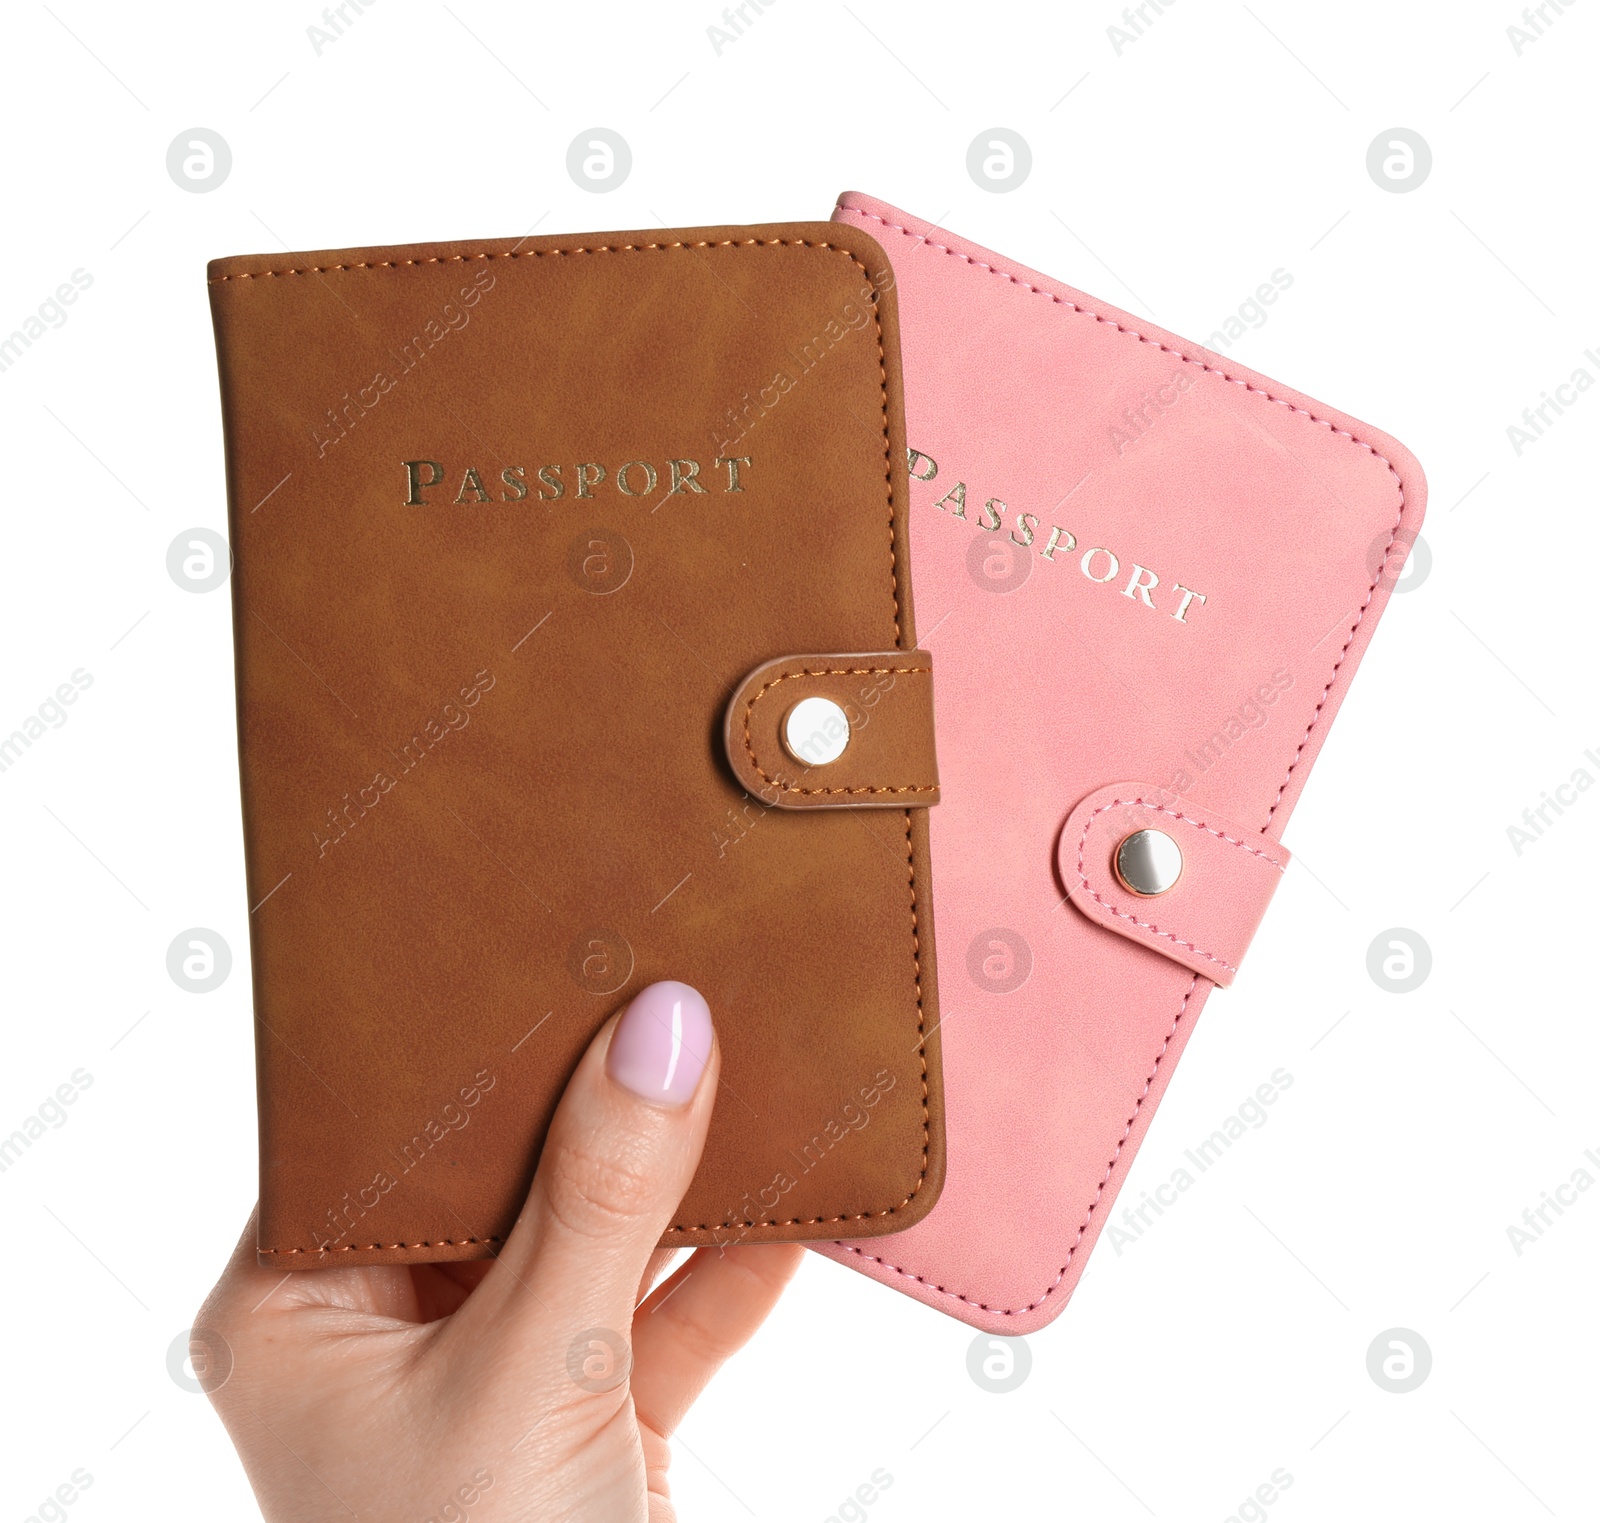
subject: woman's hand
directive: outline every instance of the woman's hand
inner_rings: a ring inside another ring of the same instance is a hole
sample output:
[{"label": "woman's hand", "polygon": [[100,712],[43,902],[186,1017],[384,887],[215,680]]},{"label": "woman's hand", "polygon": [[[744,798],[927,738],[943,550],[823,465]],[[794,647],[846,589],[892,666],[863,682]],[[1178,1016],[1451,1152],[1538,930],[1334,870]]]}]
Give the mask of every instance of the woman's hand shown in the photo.
[{"label": "woman's hand", "polygon": [[699,1161],[717,1088],[718,1055],[707,1003],[686,984],[658,983],[645,989],[599,1033],[579,1065],[555,1116],[527,1202],[496,1261],[487,1263],[318,1269],[288,1275],[256,1265],[254,1219],[196,1322],[196,1339],[219,1333],[233,1353],[231,1372],[210,1394],[239,1452],[268,1522],[507,1523],[511,1520],[669,1521],[667,1440],[719,1365],[747,1340],[766,1316],[798,1263],[798,1246],[702,1248],[640,1305],[668,1256],[656,1249]]}]

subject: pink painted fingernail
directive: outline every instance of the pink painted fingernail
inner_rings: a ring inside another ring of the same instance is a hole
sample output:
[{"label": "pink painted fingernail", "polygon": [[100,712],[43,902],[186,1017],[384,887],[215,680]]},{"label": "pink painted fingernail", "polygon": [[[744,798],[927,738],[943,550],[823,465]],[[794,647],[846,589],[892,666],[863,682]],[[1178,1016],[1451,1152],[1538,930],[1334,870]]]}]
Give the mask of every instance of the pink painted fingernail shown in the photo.
[{"label": "pink painted fingernail", "polygon": [[711,1054],[713,1030],[709,1008],[702,994],[687,984],[669,980],[650,984],[634,997],[615,1028],[605,1064],[612,1078],[634,1093],[654,1103],[683,1107],[692,1097]]}]

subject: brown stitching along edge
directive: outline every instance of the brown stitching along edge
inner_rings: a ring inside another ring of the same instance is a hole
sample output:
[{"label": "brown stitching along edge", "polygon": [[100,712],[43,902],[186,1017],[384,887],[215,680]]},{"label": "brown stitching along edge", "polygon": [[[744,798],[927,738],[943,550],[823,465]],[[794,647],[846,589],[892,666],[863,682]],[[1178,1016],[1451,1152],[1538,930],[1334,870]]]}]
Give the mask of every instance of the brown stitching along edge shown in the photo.
[{"label": "brown stitching along edge", "polygon": [[900,793],[930,793],[938,791],[938,785],[866,786],[850,788],[806,788],[792,787],[770,776],[761,766],[753,747],[751,732],[751,720],[754,706],[768,690],[788,680],[828,675],[931,674],[931,668],[892,667],[842,668],[828,668],[819,669],[808,668],[779,675],[768,681],[747,701],[743,729],[744,746],[753,769],[763,781],[783,793],[806,796]]},{"label": "brown stitching along edge", "polygon": [[[332,266],[239,273],[207,278],[211,286],[237,279],[311,274],[507,258],[512,259],[553,255],[728,247],[798,247],[823,249],[844,255],[861,272],[869,288],[875,289],[870,270],[852,250],[831,242],[802,239],[731,239],[580,247],[568,249],[489,251],[472,254],[392,261],[355,262]],[[754,1223],[672,1224],[666,1232],[721,1231],[735,1226],[761,1231],[797,1225],[821,1225],[893,1215],[911,1203],[926,1182],[930,1147],[925,1018],[920,971],[920,943],[911,810],[905,809],[913,978],[917,1009],[917,1045],[922,1087],[922,1163],[916,1183],[898,1204],[878,1211]],[[872,305],[878,353],[889,540],[891,617],[896,648],[901,644],[900,610],[886,360],[881,319],[876,301]],[[438,1246],[453,1242],[443,1239],[438,1243],[367,1245],[362,1251]],[[258,1252],[277,1254],[326,1252],[330,1249],[258,1248]]]},{"label": "brown stitching along edge", "polygon": [[891,1215],[906,1206],[920,1190],[926,1178],[929,1148],[927,1063],[925,1049],[925,1013],[920,982],[920,940],[915,902],[915,869],[911,810],[903,811],[906,822],[908,881],[912,894],[911,906],[914,976],[918,1014],[917,1032],[919,1039],[917,1049],[921,1071],[922,1105],[924,1119],[922,1165],[917,1182],[898,1206],[882,1211],[824,1218],[796,1218],[778,1222],[754,1223],[724,1223],[714,1227],[701,1224],[692,1227],[675,1225],[668,1228],[668,1232],[722,1230],[735,1225],[753,1230],[792,1225],[810,1225],[851,1220],[867,1220],[877,1216]]},{"label": "brown stitching along edge", "polygon": [[[672,1224],[667,1232],[723,1230],[735,1225],[755,1230],[769,1230],[781,1226],[818,1225],[892,1215],[908,1206],[926,1182],[930,1145],[925,1018],[920,972],[920,942],[911,811],[908,807],[904,812],[907,843],[914,987],[918,1014],[916,1050],[921,1072],[923,1149],[922,1162],[916,1183],[898,1205],[879,1211],[758,1223],[724,1223],[717,1226]],[[895,547],[895,519],[886,362],[881,323],[875,302],[873,307],[878,346],[881,408],[890,557],[892,617],[895,647],[901,646],[898,588],[898,563]],[[863,273],[870,288],[873,284],[870,273],[852,251],[831,244],[794,240],[808,247],[825,247],[845,254]]]},{"label": "brown stitching along edge", "polygon": [[502,1238],[495,1234],[482,1238],[472,1237],[458,1240],[448,1239],[412,1243],[327,1245],[321,1248],[257,1248],[258,1252],[277,1255],[292,1254],[307,1254],[315,1256],[338,1251],[373,1251],[398,1249],[429,1248],[437,1246],[462,1246],[503,1242]]},{"label": "brown stitching along edge", "polygon": [[[1347,430],[1335,428],[1332,422],[1233,375],[1221,368],[1195,358],[1158,340],[1153,339],[1019,276],[945,245],[931,241],[937,225],[929,224],[925,233],[918,234],[867,209],[839,201],[834,212],[871,220],[966,263],[1094,320],[1199,368],[1287,410],[1296,413],[1365,450],[1384,465],[1396,483],[1398,498],[1397,512],[1382,560],[1336,660],[1327,682],[1268,813],[1267,826],[1271,824],[1289,781],[1326,703],[1329,694],[1379,585],[1388,553],[1397,539],[1406,509],[1405,483],[1392,463],[1373,446]],[[1173,1025],[1156,1056],[1149,1077],[1103,1177],[1056,1278],[1037,1299],[1025,1306],[1016,1308],[997,1308],[928,1280],[924,1277],[846,1242],[838,1242],[837,1246],[877,1263],[902,1276],[915,1280],[939,1293],[998,1315],[1008,1316],[1026,1313],[1043,1304],[1061,1284],[1120,1156],[1135,1119],[1201,975],[1196,974]]]},{"label": "brown stitching along edge", "polygon": [[803,239],[752,238],[737,239],[655,242],[636,244],[575,246],[570,248],[487,250],[474,253],[400,260],[358,261],[333,265],[237,272],[208,278],[208,284],[220,284],[234,280],[330,273],[361,269],[393,268],[502,259],[536,258],[577,254],[733,247],[800,247],[826,249],[846,255],[871,280],[870,273],[853,252],[836,243]]}]

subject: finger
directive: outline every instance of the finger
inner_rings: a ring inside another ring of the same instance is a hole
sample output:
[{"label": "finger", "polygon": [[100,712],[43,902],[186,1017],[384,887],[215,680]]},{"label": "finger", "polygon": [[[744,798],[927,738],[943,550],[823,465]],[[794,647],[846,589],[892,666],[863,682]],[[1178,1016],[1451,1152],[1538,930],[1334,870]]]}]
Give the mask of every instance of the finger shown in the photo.
[{"label": "finger", "polygon": [[634,1319],[632,1391],[638,1415],[659,1433],[669,1437],[717,1369],[746,1343],[769,1314],[800,1262],[803,1248],[797,1244],[701,1248],[645,1302]]},{"label": "finger", "polygon": [[256,1280],[262,1272],[258,1266],[257,1251],[259,1206],[253,1208],[245,1226],[211,1295],[213,1298],[224,1293],[231,1295],[239,1285]]},{"label": "finger", "polygon": [[598,1327],[626,1335],[650,1258],[681,1200],[699,1161],[715,1095],[716,1048],[709,1010],[698,992],[679,982],[662,982],[644,988],[621,1015],[603,1028],[580,1061],[551,1123],[528,1199],[493,1268],[457,1317],[462,1335],[492,1329],[498,1342],[537,1348],[555,1338]]},{"label": "finger", "polygon": [[[313,1307],[333,1307],[415,1322],[444,1314],[460,1303],[473,1281],[428,1300],[441,1302],[437,1307],[424,1307],[412,1266],[395,1265],[356,1267],[339,1266],[286,1270],[279,1265],[262,1266],[257,1257],[259,1205],[251,1216],[223,1272],[197,1315],[195,1326],[224,1331],[229,1338],[253,1336],[266,1320]],[[445,1266],[418,1266],[432,1275]],[[471,1265],[449,1266],[470,1271]]]},{"label": "finger", "polygon": [[636,1290],[634,1300],[636,1306],[643,1301],[660,1278],[671,1266],[679,1251],[672,1248],[657,1248],[651,1255]]},{"label": "finger", "polygon": [[257,1264],[257,1229],[258,1209],[254,1207],[219,1279],[207,1295],[195,1317],[194,1328],[223,1327],[232,1324],[263,1296],[270,1294],[273,1277],[263,1278],[266,1273]]},{"label": "finger", "polygon": [[195,1326],[238,1327],[248,1318],[282,1311],[303,1304],[294,1291],[306,1284],[309,1277],[335,1271],[286,1271],[278,1266],[267,1267],[259,1263],[257,1255],[259,1204],[253,1211],[221,1275],[197,1315]]}]

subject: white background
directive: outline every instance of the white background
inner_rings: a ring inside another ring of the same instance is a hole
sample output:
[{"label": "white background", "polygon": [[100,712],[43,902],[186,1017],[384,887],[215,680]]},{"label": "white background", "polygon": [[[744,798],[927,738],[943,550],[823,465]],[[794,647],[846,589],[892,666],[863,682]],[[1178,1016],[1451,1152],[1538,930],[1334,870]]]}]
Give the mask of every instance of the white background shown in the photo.
[{"label": "white background", "polygon": [[[1121,1198],[1135,1202],[1280,1065],[1295,1085],[1225,1160],[1120,1256],[1104,1240],[1064,1316],[1030,1340],[1032,1374],[1010,1395],[986,1393],[966,1373],[972,1330],[815,1258],[754,1346],[723,1373],[681,1433],[674,1483],[686,1519],[823,1521],[877,1468],[893,1474],[871,1523],[994,1516],[1223,1520],[1279,1467],[1294,1478],[1264,1515],[1288,1519],[1595,1517],[1598,1189],[1585,1195],[1518,1257],[1506,1229],[1600,1149],[1592,930],[1600,791],[1589,792],[1518,856],[1506,828],[1598,750],[1594,392],[1517,456],[1506,428],[1581,365],[1597,379],[1595,8],[1578,5],[1517,54],[1514,4],[1180,0],[1117,53],[1112,5],[961,8],[874,0],[779,0],[718,56],[712,2],[555,6],[380,0],[318,56],[306,3],[10,6],[1,117],[8,233],[0,259],[0,336],[82,268],[94,284],[1,378],[0,733],[10,733],[79,667],[94,684],[0,779],[6,1055],[0,1067],[0,1135],[82,1067],[94,1083],[0,1181],[6,1323],[0,1411],[0,1522],[23,1519],[78,1466],[95,1476],[73,1519],[253,1519],[249,1490],[205,1399],[178,1389],[164,1364],[249,1213],[255,1168],[251,1027],[226,590],[192,595],[167,575],[167,546],[194,525],[226,532],[221,444],[203,261],[219,254],[588,229],[826,217],[839,190],[858,187],[1202,341],[1280,266],[1294,285],[1231,354],[1400,437],[1429,473],[1431,572],[1396,595],[1288,831],[1292,867],[1237,987],[1212,999]],[[191,925],[222,932],[236,965],[215,994],[182,993],[165,972],[168,942]],[[1365,971],[1372,938],[1398,925],[1428,941],[1433,973],[1414,994],[1384,993]],[[628,139],[633,172],[610,194],[581,190],[565,170],[568,143],[598,124]],[[1427,183],[1394,195],[1368,177],[1367,145],[1395,125],[1422,133],[1435,157]],[[193,195],[168,178],[167,145],[195,125],[221,132],[234,156],[225,184]],[[968,177],[967,145],[994,125],[1021,132],[1034,152],[1028,181],[997,195]],[[1393,1326],[1422,1335],[1434,1368],[1409,1395],[1380,1389],[1365,1368],[1369,1343]]]}]

